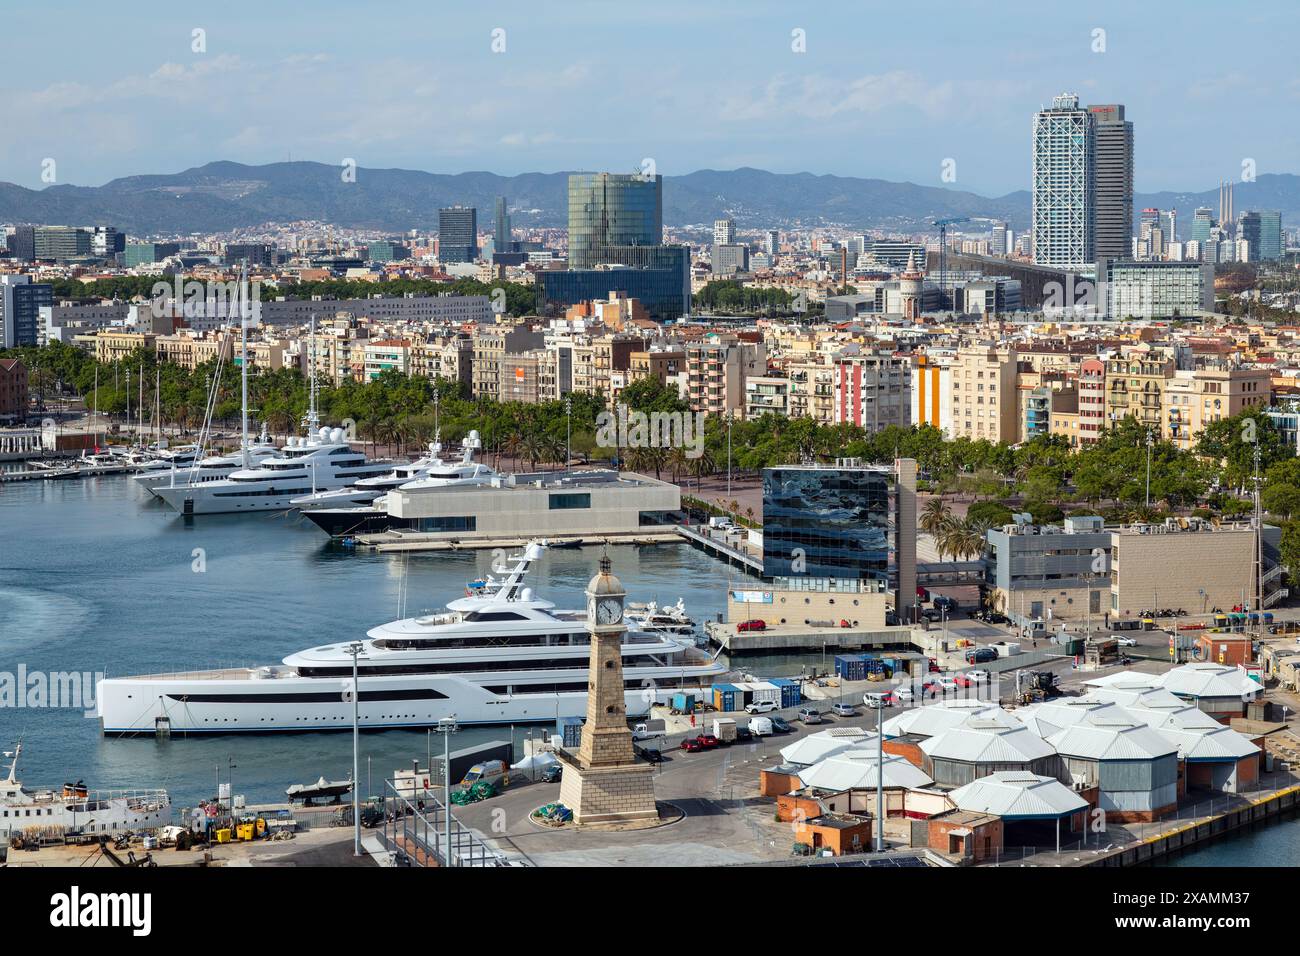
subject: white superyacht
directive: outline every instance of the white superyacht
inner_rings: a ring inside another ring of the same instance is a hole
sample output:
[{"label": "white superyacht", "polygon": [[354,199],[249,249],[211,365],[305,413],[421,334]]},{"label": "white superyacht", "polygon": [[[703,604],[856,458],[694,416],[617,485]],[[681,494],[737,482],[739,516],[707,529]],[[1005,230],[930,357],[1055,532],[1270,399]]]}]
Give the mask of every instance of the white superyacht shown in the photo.
[{"label": "white superyacht", "polygon": [[[558,609],[523,584],[530,567],[541,555],[544,547],[536,541],[512,559],[512,570],[500,585],[451,602],[444,612],[398,620],[373,628],[359,644],[359,722],[366,729],[426,727],[452,715],[462,724],[544,723],[585,714],[590,646],[586,611]],[[104,735],[169,734],[342,730],[352,726],[353,661],[348,640],[291,654],[282,665],[104,679],[97,690],[99,715]],[[683,687],[698,691],[727,669],[717,659],[670,635],[628,631],[623,640],[627,714],[637,716]]]}]

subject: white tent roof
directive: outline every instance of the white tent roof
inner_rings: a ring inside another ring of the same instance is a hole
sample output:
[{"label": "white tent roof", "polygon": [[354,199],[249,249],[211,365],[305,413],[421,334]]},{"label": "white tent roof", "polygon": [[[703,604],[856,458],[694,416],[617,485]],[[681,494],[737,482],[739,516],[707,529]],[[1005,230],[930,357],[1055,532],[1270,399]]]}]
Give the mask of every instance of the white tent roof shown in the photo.
[{"label": "white tent roof", "polygon": [[1131,670],[1122,670],[1104,676],[1091,679],[1083,682],[1086,686],[1097,687],[1139,689],[1159,686],[1160,680],[1160,675]]},{"label": "white tent roof", "polygon": [[1016,717],[1003,710],[994,702],[960,698],[906,709],[901,713],[885,721],[882,727],[887,739],[912,734],[924,737],[932,737],[975,718],[985,718],[1002,721],[1008,726],[1019,726],[1020,722]]},{"label": "white tent roof", "polygon": [[1111,702],[1082,697],[1072,698],[1060,698],[1046,702],[1016,709],[1014,713],[1031,731],[1045,738],[1063,729],[1107,715],[1114,715],[1120,712],[1119,708]]},{"label": "white tent roof", "polygon": [[921,742],[920,747],[927,756],[973,763],[1026,763],[1055,754],[1051,745],[1022,725],[1007,726],[1002,722],[977,718]]},{"label": "white tent roof", "polygon": [[850,749],[863,747],[870,745],[873,755],[877,746],[875,732],[855,727],[836,727],[809,735],[781,749],[781,755],[785,763],[805,766],[814,764],[828,757]]},{"label": "white tent roof", "polygon": [[951,792],[950,799],[963,811],[987,813],[1006,818],[1059,818],[1086,808],[1088,803],[1076,793],[1054,778],[1020,771],[1002,771],[978,779]]},{"label": "white tent roof", "polygon": [[1199,698],[1204,697],[1237,698],[1243,701],[1252,701],[1262,690],[1261,685],[1249,677],[1241,668],[1222,665],[1210,662],[1187,664],[1173,669],[1163,675],[1160,686],[1178,696]]},{"label": "white tent roof", "polygon": [[[839,753],[799,771],[799,777],[805,786],[836,792],[854,788],[876,788],[879,764],[875,750],[854,748]],[[901,756],[885,754],[883,764],[884,773],[883,784],[884,788],[903,788],[926,787],[933,783],[933,779]]]},{"label": "white tent roof", "polygon": [[[1177,747],[1147,724],[1121,712],[1112,715],[1092,717],[1089,721],[1066,728],[1048,737],[1047,741],[1061,754],[1088,760],[1148,760],[1175,754]],[[1107,708],[1120,711],[1119,707]]]}]

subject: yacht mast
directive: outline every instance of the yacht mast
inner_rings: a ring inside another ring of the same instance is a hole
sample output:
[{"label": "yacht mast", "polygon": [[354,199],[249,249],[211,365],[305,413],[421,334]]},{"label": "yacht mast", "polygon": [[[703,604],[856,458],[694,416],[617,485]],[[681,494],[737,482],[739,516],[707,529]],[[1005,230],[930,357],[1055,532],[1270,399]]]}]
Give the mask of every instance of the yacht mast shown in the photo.
[{"label": "yacht mast", "polygon": [[251,468],[251,463],[248,426],[248,365],[247,342],[248,292],[247,261],[241,269],[239,293],[239,305],[241,336],[241,434],[242,466],[245,470]]}]

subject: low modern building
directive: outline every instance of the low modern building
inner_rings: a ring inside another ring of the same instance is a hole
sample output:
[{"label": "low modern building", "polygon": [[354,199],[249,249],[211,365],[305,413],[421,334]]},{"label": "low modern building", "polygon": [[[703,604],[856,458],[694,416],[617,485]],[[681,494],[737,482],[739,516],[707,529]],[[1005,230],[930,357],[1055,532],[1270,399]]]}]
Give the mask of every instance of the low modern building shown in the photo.
[{"label": "low modern building", "polygon": [[668,515],[681,509],[679,487],[640,474],[605,471],[555,472],[499,478],[488,485],[447,486],[423,491],[396,490],[387,496],[389,514],[411,529],[439,539],[511,539],[556,536],[589,536],[595,538],[630,536],[663,527]]},{"label": "low modern building", "polygon": [[949,796],[961,813],[995,816],[1002,821],[1003,846],[1018,846],[1037,845],[1042,842],[1044,828],[1050,828],[1055,833],[1058,850],[1062,831],[1079,832],[1084,829],[1089,802],[1076,792],[1051,776],[1021,771],[999,771],[980,778],[951,792]]}]

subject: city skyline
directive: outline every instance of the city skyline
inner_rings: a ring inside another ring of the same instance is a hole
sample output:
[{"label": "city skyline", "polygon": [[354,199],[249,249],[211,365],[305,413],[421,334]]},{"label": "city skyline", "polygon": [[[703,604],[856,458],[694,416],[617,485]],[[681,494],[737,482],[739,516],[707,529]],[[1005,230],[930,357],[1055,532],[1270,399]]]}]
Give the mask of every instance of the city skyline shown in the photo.
[{"label": "city skyline", "polygon": [[[1064,90],[1090,103],[1123,103],[1140,132],[1134,184],[1141,191],[1206,189],[1253,160],[1258,173],[1288,172],[1300,135],[1266,117],[1300,94],[1300,87],[1259,72],[1202,65],[1190,56],[1211,27],[1220,49],[1249,43],[1256,63],[1285,55],[1285,33],[1267,28],[1283,8],[1267,3],[1227,20],[1195,9],[1172,19],[1159,11],[1103,4],[1041,16],[1028,4],[1003,5],[998,35],[974,45],[966,41],[988,30],[988,10],[945,9],[932,32],[903,27],[903,12],[792,12],[768,3],[737,12],[661,4],[651,16],[585,3],[539,19],[515,3],[484,12],[394,5],[405,30],[390,36],[391,19],[303,22],[292,12],[237,3],[209,13],[161,10],[126,33],[111,11],[82,6],[60,41],[65,48],[59,77],[45,83],[38,47],[14,49],[4,89],[15,126],[29,131],[0,145],[0,180],[41,189],[44,160],[56,160],[55,182],[94,186],[121,176],[175,171],[223,158],[254,165],[299,158],[441,172],[487,169],[506,175],[542,170],[635,169],[651,158],[662,175],[740,167],[874,178],[967,190],[991,197],[1029,188],[1030,166],[1025,156],[1034,114]],[[36,11],[17,9],[8,14],[15,35],[38,28]],[[284,122],[284,97],[298,101],[302,122]],[[873,47],[869,63],[860,55],[863,40]],[[185,122],[159,120],[181,110]]]}]

